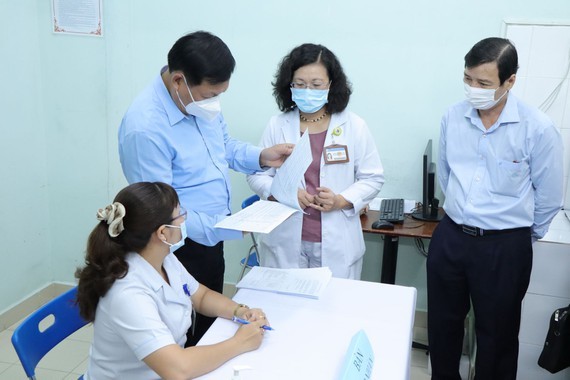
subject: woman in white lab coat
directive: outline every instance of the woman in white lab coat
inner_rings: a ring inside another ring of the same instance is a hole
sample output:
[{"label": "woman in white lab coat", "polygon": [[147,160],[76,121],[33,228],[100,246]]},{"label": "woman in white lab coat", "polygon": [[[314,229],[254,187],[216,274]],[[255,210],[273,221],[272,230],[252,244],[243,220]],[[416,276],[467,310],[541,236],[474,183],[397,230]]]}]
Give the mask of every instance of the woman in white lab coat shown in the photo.
[{"label": "woman in white lab coat", "polygon": [[[335,277],[360,279],[365,248],[359,214],[379,192],[384,181],[383,168],[372,137],[365,122],[358,116],[346,109],[351,93],[350,85],[336,56],[323,45],[304,44],[292,50],[282,61],[276,73],[273,93],[282,113],[271,118],[262,138],[261,147],[267,147],[279,143],[297,143],[304,133],[309,133],[313,160],[298,187],[297,196],[299,204],[306,213],[296,213],[268,234],[261,236],[259,243],[261,266],[284,268],[329,267]],[[277,168],[246,177],[251,189],[263,199],[276,200],[271,193],[271,187]]]}]

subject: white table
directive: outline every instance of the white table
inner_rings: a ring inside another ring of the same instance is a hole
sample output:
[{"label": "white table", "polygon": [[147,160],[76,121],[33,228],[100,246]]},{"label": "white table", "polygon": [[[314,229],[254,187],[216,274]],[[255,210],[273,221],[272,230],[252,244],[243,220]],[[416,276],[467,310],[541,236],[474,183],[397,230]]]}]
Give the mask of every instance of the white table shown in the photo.
[{"label": "white table", "polygon": [[[258,350],[243,354],[229,361],[216,370],[197,379],[231,380],[234,366],[247,365],[254,369],[241,372],[241,379],[284,380],[332,380],[338,378],[351,337],[363,328],[366,333],[374,350],[375,360],[371,379],[409,380],[411,346],[416,296],[416,288],[369,282],[332,278],[320,300],[252,290],[240,289],[233,300],[254,307],[262,307],[276,331],[267,331],[262,344]],[[219,317],[200,341],[199,345],[213,344],[233,336],[238,327],[235,323]]]}]

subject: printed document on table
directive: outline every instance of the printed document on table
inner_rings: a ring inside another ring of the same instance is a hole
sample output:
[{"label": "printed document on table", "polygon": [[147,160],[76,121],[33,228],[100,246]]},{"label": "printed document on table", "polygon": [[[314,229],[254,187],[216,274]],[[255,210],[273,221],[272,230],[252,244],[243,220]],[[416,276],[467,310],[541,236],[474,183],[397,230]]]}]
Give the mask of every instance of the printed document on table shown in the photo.
[{"label": "printed document on table", "polygon": [[306,171],[312,161],[312,155],[308,131],[306,131],[296,145],[293,151],[276,173],[273,179],[270,194],[281,203],[300,211],[303,211],[298,201],[297,192]]},{"label": "printed document on table", "polygon": [[282,269],[256,266],[252,268],[246,276],[241,281],[237,283],[236,287],[241,288],[265,291],[269,291],[277,293],[314,298],[319,298],[328,284],[333,274],[328,267],[312,268],[304,268]]},{"label": "printed document on table", "polygon": [[217,223],[214,227],[243,231],[259,233],[268,233],[297,211],[289,207],[278,202],[262,200],[260,200]]}]

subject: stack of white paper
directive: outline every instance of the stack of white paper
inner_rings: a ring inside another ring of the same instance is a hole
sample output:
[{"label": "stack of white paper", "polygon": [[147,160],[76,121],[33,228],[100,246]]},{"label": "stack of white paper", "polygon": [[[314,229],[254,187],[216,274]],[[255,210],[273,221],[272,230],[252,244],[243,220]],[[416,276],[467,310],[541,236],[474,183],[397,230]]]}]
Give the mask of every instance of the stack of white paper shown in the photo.
[{"label": "stack of white paper", "polygon": [[269,291],[279,293],[314,298],[319,298],[328,284],[333,274],[328,267],[316,268],[304,268],[282,269],[255,266],[249,272],[235,287],[242,288],[265,291]]},{"label": "stack of white paper", "polygon": [[293,151],[276,173],[273,179],[270,194],[279,202],[274,202],[262,200],[256,202],[242,210],[222,220],[215,225],[216,228],[220,228],[259,233],[268,233],[297,211],[303,211],[299,204],[297,195],[299,186],[301,185],[304,174],[312,161],[312,156],[309,137],[309,133],[305,133],[297,143]]},{"label": "stack of white paper", "polygon": [[259,233],[269,233],[276,227],[293,214],[296,210],[277,202],[261,200],[254,203],[250,206],[224,219],[216,224],[215,227],[220,228]]}]

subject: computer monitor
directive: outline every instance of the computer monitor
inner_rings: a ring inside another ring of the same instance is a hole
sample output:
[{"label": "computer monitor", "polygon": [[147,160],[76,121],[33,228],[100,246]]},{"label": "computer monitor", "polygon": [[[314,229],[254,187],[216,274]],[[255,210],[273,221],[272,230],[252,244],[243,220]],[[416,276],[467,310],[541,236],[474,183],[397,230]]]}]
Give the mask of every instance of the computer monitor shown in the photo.
[{"label": "computer monitor", "polygon": [[413,219],[428,221],[440,221],[443,216],[443,211],[439,209],[439,200],[435,198],[436,180],[436,165],[432,160],[432,140],[429,139],[422,157],[422,206],[420,210],[412,214]]}]

